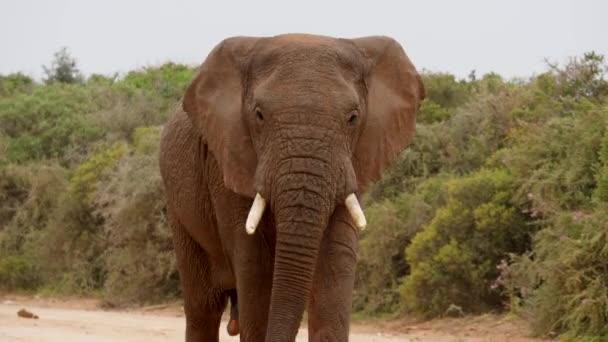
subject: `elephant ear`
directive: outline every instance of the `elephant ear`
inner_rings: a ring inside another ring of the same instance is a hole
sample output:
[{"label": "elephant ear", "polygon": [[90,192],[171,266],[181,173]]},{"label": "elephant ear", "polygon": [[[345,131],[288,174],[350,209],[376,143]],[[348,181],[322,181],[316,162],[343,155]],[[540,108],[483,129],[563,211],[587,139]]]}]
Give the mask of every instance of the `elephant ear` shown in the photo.
[{"label": "elephant ear", "polygon": [[234,192],[247,196],[254,197],[253,181],[257,163],[257,157],[249,134],[244,122],[242,114],[242,97],[244,80],[248,62],[252,49],[259,38],[247,37],[233,37],[225,40],[217,45],[202,64],[197,75],[188,88],[183,101],[183,108],[198,131],[206,142],[221,168],[226,186]]},{"label": "elephant ear", "polygon": [[384,169],[402,152],[412,139],[415,129],[416,112],[425,96],[425,91],[419,74],[399,43],[389,37],[379,37],[360,38],[352,40],[365,57],[367,68],[365,79],[367,90],[367,112],[354,154],[353,161],[360,191],[364,191],[367,186],[380,178]]}]

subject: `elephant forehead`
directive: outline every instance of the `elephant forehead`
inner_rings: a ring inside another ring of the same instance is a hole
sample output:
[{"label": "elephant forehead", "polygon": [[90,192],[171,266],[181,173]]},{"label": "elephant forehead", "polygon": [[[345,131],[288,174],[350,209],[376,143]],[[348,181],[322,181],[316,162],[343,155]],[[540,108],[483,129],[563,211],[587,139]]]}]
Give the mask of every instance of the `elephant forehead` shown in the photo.
[{"label": "elephant forehead", "polygon": [[332,37],[327,36],[310,34],[304,33],[289,33],[270,37],[270,41],[280,44],[291,43],[305,43],[309,44],[330,43],[335,41],[336,39]]},{"label": "elephant forehead", "polygon": [[294,34],[268,38],[257,45],[252,53],[251,68],[255,73],[274,71],[278,69],[287,74],[294,72],[313,72],[330,73],[341,71],[360,73],[363,69],[360,53],[353,45],[341,40],[329,37],[309,35]]},{"label": "elephant forehead", "polygon": [[356,108],[359,102],[359,96],[353,83],[347,81],[340,72],[324,72],[293,66],[286,66],[277,69],[266,77],[257,81],[252,90],[252,97],[258,106],[270,111],[288,108],[295,109],[299,107],[310,110],[314,108],[321,109],[351,109]]}]

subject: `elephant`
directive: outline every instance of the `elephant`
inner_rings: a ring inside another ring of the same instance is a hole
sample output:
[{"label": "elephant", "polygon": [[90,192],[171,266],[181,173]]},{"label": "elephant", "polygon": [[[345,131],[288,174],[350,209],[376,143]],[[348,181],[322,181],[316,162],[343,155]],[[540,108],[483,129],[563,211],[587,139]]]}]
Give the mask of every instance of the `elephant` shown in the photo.
[{"label": "elephant", "polygon": [[414,135],[416,114],[425,95],[421,77],[399,43],[391,37],[373,36],[351,39],[305,34],[284,34],[270,37],[232,36],[220,42],[205,59],[185,92],[181,104],[164,126],[161,136],[159,163],[167,200],[167,218],[170,226],[183,295],[186,326],[185,341],[218,341],[222,313],[230,300],[232,305],[228,330],[231,335],[240,334],[240,341],[294,341],[306,310],[310,341],[348,341],[359,234],[367,223],[359,202],[362,193],[407,146]]}]

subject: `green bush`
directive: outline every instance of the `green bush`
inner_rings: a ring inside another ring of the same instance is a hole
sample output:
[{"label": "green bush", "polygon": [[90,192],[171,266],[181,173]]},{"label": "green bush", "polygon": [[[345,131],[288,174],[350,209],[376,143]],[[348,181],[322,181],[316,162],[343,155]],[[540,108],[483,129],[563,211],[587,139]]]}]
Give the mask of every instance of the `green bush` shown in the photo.
[{"label": "green bush", "polygon": [[592,51],[586,53],[581,57],[573,57],[565,66],[560,68],[558,65],[550,65],[553,74],[556,80],[556,90],[563,96],[569,96],[577,99],[586,98],[593,100],[600,100],[608,95],[608,82],[605,78],[608,72],[608,66],[605,62],[605,57]]},{"label": "green bush", "polygon": [[160,136],[156,128],[139,129],[136,139],[139,147],[135,152],[123,156],[118,165],[109,176],[103,179],[99,185],[95,194],[95,213],[103,219],[103,228],[108,245],[104,254],[107,277],[104,287],[104,299],[113,305],[118,305],[150,303],[177,296],[179,292],[178,279],[171,237],[163,211],[165,205],[161,179],[158,169],[158,148]]},{"label": "green bush", "polygon": [[157,67],[147,67],[140,70],[130,72],[122,79],[116,82],[117,85],[132,89],[142,90],[148,92],[153,92],[154,94],[172,102],[180,100],[187,86],[191,81],[194,75],[195,68],[180,64],[171,63],[167,63]]},{"label": "green bush", "polygon": [[500,307],[504,299],[500,290],[493,286],[499,275],[497,265],[511,253],[523,253],[529,246],[529,235],[531,228],[510,201],[513,189],[513,178],[503,170],[482,170],[470,176],[452,179],[448,184],[446,204],[437,210],[430,224],[415,236],[410,246],[406,250],[406,259],[411,268],[411,274],[405,278],[401,291],[405,309],[425,317],[441,316],[452,304],[461,307],[463,311],[476,313]]},{"label": "green bush", "polygon": [[157,126],[152,127],[140,127],[136,129],[133,135],[133,143],[135,151],[144,154],[152,154],[158,152],[160,133],[161,135],[161,127]]},{"label": "green bush", "polygon": [[421,124],[417,129],[416,135],[411,145],[403,152],[400,155],[390,168],[384,172],[382,179],[371,186],[366,199],[372,202],[379,202],[387,198],[395,197],[405,192],[414,190],[417,184],[427,178],[437,174],[442,170],[441,158],[442,142],[440,135],[436,132],[442,128],[437,125],[426,126]]},{"label": "green bush", "polygon": [[54,58],[50,66],[43,66],[43,70],[46,75],[44,82],[48,84],[57,83],[63,83],[67,84],[80,83],[83,81],[83,77],[77,67],[77,62],[75,58],[71,57],[67,47],[63,47],[54,54]]},{"label": "green bush", "polygon": [[357,274],[357,284],[354,296],[354,309],[370,314],[391,313],[398,311],[399,307],[399,292],[398,287],[402,278],[408,274],[410,270],[404,255],[405,248],[409,245],[412,239],[433,217],[436,209],[445,202],[445,186],[446,176],[438,176],[427,180],[418,186],[414,194],[404,193],[394,198],[388,198],[367,208],[365,212],[370,228],[365,231],[360,244],[359,263]]},{"label": "green bush", "polygon": [[608,111],[595,108],[591,110],[583,108],[574,116],[553,118],[542,124],[527,124],[511,135],[511,147],[502,152],[502,161],[515,177],[517,184],[516,201],[522,205],[531,204],[531,211],[538,216],[552,215],[561,211],[589,205],[596,185],[595,169],[599,162],[598,158],[603,137],[606,133],[606,124],[601,124],[608,121]]},{"label": "green bush", "polygon": [[66,170],[55,164],[35,163],[28,165],[12,165],[0,170],[0,198],[4,198],[2,214],[2,221],[0,227],[0,256],[7,255],[18,255],[23,252],[22,248],[32,232],[44,229],[52,213],[60,203],[58,196],[67,189]]},{"label": "green bush", "polygon": [[[608,202],[608,128],[605,128],[604,136],[601,145],[597,164],[595,166],[595,176],[596,186],[593,193],[593,196],[596,202]],[[605,124],[608,125],[608,120]]]},{"label": "green bush", "polygon": [[565,333],[565,340],[580,341],[586,338],[590,341],[604,341],[608,336],[608,208],[601,207],[590,213],[578,212],[565,212],[554,218],[548,226],[537,233],[534,239],[534,251],[517,258],[505,277],[507,285],[518,292],[513,295],[521,296],[523,314],[530,320],[534,332],[538,334]]},{"label": "green bush", "polygon": [[35,85],[34,80],[31,78],[21,73],[15,73],[4,76],[0,74],[0,98],[7,97],[15,96],[16,94],[27,93],[31,93]]},{"label": "green bush", "polygon": [[86,154],[86,146],[93,141],[101,138],[101,132],[95,127],[85,120],[84,114],[96,107],[90,101],[88,92],[81,87],[73,85],[54,84],[46,87],[38,87],[31,93],[18,94],[8,98],[0,98],[0,133],[10,138],[6,152],[9,161],[20,163],[37,159],[58,158],[68,165],[72,154]]},{"label": "green bush", "polygon": [[417,115],[417,122],[426,124],[430,124],[443,121],[449,119],[451,115],[449,111],[445,108],[438,104],[428,99],[423,102],[419,112]]},{"label": "green bush", "polygon": [[468,99],[471,93],[471,88],[470,84],[463,80],[459,81],[456,80],[455,76],[447,73],[438,73],[426,72],[422,74],[422,78],[426,92],[426,98],[443,108],[450,109],[455,108],[467,102]]},{"label": "green bush", "polygon": [[116,85],[111,88],[98,88],[97,93],[106,98],[104,107],[87,115],[87,119],[103,130],[106,134],[106,138],[111,141],[122,141],[130,139],[135,129],[141,126],[150,126],[161,125],[166,121],[168,116],[170,105],[159,96],[151,92],[146,92],[139,90],[125,90]]},{"label": "green bush", "polygon": [[114,143],[114,144],[100,149],[95,153],[91,155],[88,159],[77,167],[71,179],[72,190],[90,202],[90,197],[96,189],[97,184],[103,176],[107,174],[107,170],[114,166],[117,163],[121,156],[127,152],[127,146],[123,143]]},{"label": "green bush", "polygon": [[7,290],[25,289],[28,290],[34,289],[38,286],[39,282],[36,270],[33,263],[25,257],[21,256],[7,256],[5,257],[0,257],[0,289]]},{"label": "green bush", "polygon": [[46,224],[44,229],[32,232],[28,237],[28,241],[24,246],[25,253],[37,262],[40,277],[43,281],[44,288],[54,293],[73,294],[90,294],[102,288],[104,284],[106,273],[103,262],[103,254],[107,247],[107,243],[98,219],[92,213],[90,208],[82,202],[79,196],[66,188],[66,191],[58,195],[58,205],[52,212]]}]

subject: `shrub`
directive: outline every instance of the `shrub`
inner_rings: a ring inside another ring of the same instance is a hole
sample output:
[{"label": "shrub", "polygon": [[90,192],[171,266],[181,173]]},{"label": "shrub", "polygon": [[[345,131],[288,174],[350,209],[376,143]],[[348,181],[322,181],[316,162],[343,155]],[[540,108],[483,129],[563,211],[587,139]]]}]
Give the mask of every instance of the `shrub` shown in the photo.
[{"label": "shrub", "polygon": [[77,62],[75,58],[71,57],[66,47],[63,47],[54,54],[54,59],[49,67],[43,66],[43,69],[46,75],[45,83],[50,84],[55,82],[71,84],[72,83],[82,83],[83,77],[77,67]]},{"label": "shrub", "polygon": [[418,183],[427,178],[437,174],[442,170],[440,160],[441,156],[442,142],[440,134],[436,132],[442,129],[437,125],[419,125],[417,129],[416,135],[411,145],[404,151],[400,155],[390,168],[384,172],[381,180],[371,186],[367,196],[367,201],[380,201],[386,198],[395,197],[406,191],[413,191]]},{"label": "shrub", "polygon": [[44,229],[52,212],[59,204],[59,195],[67,189],[66,170],[55,164],[34,163],[29,165],[9,166],[0,170],[0,198],[4,198],[0,231],[0,255],[18,255],[22,253],[23,246],[33,231]]},{"label": "shrub", "polygon": [[470,176],[452,179],[448,184],[446,204],[437,210],[430,224],[415,236],[410,246],[406,250],[406,259],[411,268],[411,274],[406,277],[401,288],[402,298],[405,309],[425,317],[441,316],[451,305],[457,305],[466,312],[482,312],[489,309],[501,307],[503,297],[500,290],[492,287],[499,274],[497,265],[511,253],[521,253],[529,247],[529,238],[530,226],[525,224],[525,219],[512,204],[510,200],[513,189],[513,178],[503,170],[482,170]]},{"label": "shrub", "polygon": [[107,176],[107,171],[116,164],[122,155],[128,150],[124,143],[115,143],[115,144],[101,148],[84,162],[77,167],[71,179],[72,190],[87,200],[91,200],[90,196],[92,195],[96,188],[97,184],[105,174]]},{"label": "shrub", "polygon": [[117,82],[117,86],[122,86],[129,89],[135,89],[153,93],[157,96],[160,96],[166,100],[168,100],[172,103],[181,99],[186,88],[194,76],[195,68],[189,67],[185,65],[172,63],[167,63],[157,67],[147,67],[140,70],[130,72],[122,79]]},{"label": "shrub", "polygon": [[446,126],[440,136],[443,141],[440,162],[445,172],[453,172],[459,174],[466,174],[478,169],[484,165],[485,161],[497,151],[505,146],[506,139],[512,131],[514,123],[511,112],[519,106],[521,101],[517,95],[517,91],[513,91],[508,88],[494,93],[484,90],[476,93],[476,101],[470,101],[456,110],[454,115],[446,122]]},{"label": "shrub", "polygon": [[90,208],[81,201],[80,197],[69,190],[58,195],[58,204],[51,214],[43,230],[33,231],[23,249],[37,262],[39,274],[45,288],[55,293],[82,294],[87,294],[101,289],[104,283],[106,274],[103,262],[103,253],[108,245],[104,237],[98,220],[92,213]]},{"label": "shrub", "polygon": [[534,250],[528,254],[515,258],[506,280],[507,284],[513,289],[517,289],[516,295],[521,296],[523,304],[523,313],[530,321],[534,332],[538,334],[565,333],[565,340],[580,341],[586,338],[590,341],[602,341],[608,338],[608,265],[608,208],[600,207],[590,213],[578,212],[564,212],[557,216],[543,229],[537,233],[534,239]]},{"label": "shrub", "polygon": [[[141,149],[145,154],[137,151],[123,156],[110,176],[102,180],[97,189],[95,196],[95,213],[103,219],[103,227],[108,244],[104,257],[107,276],[104,288],[104,298],[113,305],[119,305],[148,303],[174,297],[178,294],[178,279],[170,233],[163,211],[165,205],[161,179],[158,169],[158,144],[160,137],[156,128],[140,130],[136,141],[147,147]],[[156,149],[149,148],[156,145]]]},{"label": "shrub", "polygon": [[404,251],[414,237],[432,218],[436,208],[443,204],[445,195],[444,186],[447,177],[443,176],[428,179],[417,187],[416,192],[412,194],[403,193],[397,197],[386,199],[369,207],[366,211],[370,229],[366,230],[361,239],[360,248],[356,290],[354,296],[354,306],[356,310],[363,311],[370,314],[391,313],[398,311],[399,305],[399,295],[398,286],[402,277],[409,274],[410,268],[405,261]]},{"label": "shrub", "polygon": [[[55,164],[37,164],[10,166],[0,170],[0,198],[3,204],[0,214],[0,259],[5,268],[4,276],[12,288],[33,289],[42,286],[60,288],[65,292],[89,291],[99,287],[101,283],[100,271],[95,262],[100,256],[102,243],[95,229],[95,223],[87,208],[71,194],[66,170]],[[69,284],[65,281],[68,277],[73,281]]]},{"label": "shrub", "polygon": [[417,115],[417,122],[425,124],[430,124],[447,120],[451,116],[450,111],[438,104],[432,101],[427,99],[423,103]]},{"label": "shrub", "polygon": [[107,139],[111,141],[120,141],[130,139],[136,128],[142,126],[151,126],[163,124],[167,118],[168,108],[174,105],[173,100],[170,105],[159,96],[151,92],[147,92],[136,90],[132,93],[123,91],[117,85],[111,88],[99,88],[98,92],[107,99],[105,105],[97,111],[91,112],[87,115],[87,119],[103,130],[106,134]]},{"label": "shrub", "polygon": [[7,97],[15,96],[17,94],[27,93],[31,93],[35,85],[33,79],[21,73],[15,73],[4,76],[0,74],[0,98]]},{"label": "shrub", "polygon": [[578,99],[583,98],[587,98],[596,100],[608,95],[608,80],[604,79],[608,71],[608,67],[605,62],[605,57],[592,51],[586,53],[581,57],[577,57],[571,58],[569,62],[561,68],[556,64],[547,63],[556,80],[556,89],[563,96],[570,96]]},{"label": "shrub", "polygon": [[0,257],[0,289],[9,290],[24,289],[28,290],[35,289],[39,283],[39,279],[33,263],[25,257],[21,256],[8,256],[4,257]]},{"label": "shrub", "polygon": [[457,107],[467,102],[470,94],[470,86],[465,80],[457,81],[455,76],[447,73],[436,73],[426,72],[422,74],[422,78],[426,92],[426,98],[438,105],[444,108],[449,109]]},{"label": "shrub", "polygon": [[85,120],[84,114],[95,107],[89,100],[87,91],[74,85],[55,84],[47,87],[38,87],[30,94],[19,94],[9,98],[0,98],[0,133],[10,138],[7,148],[7,156],[9,161],[20,163],[36,159],[53,158],[59,158],[65,165],[69,164],[69,153],[77,151],[81,154],[86,154],[88,144],[101,137],[101,132]]},{"label": "shrub", "polygon": [[[601,145],[597,164],[595,166],[595,174],[596,188],[594,189],[593,196],[596,202],[608,202],[608,128],[605,128],[604,136]],[[608,126],[608,121],[606,123]]]},{"label": "shrub", "polygon": [[511,136],[511,147],[502,152],[502,161],[515,177],[517,185],[516,201],[522,205],[531,203],[531,211],[537,216],[545,216],[579,207],[589,205],[596,183],[595,169],[598,164],[598,157],[603,137],[606,133],[606,127],[603,123],[608,121],[608,111],[595,109],[583,109],[578,111],[576,116],[554,118],[543,124],[535,124],[525,125]]},{"label": "shrub", "polygon": [[152,127],[140,127],[136,129],[133,135],[133,143],[135,151],[142,154],[152,154],[158,152],[160,133],[161,135],[161,127],[157,126]]}]

